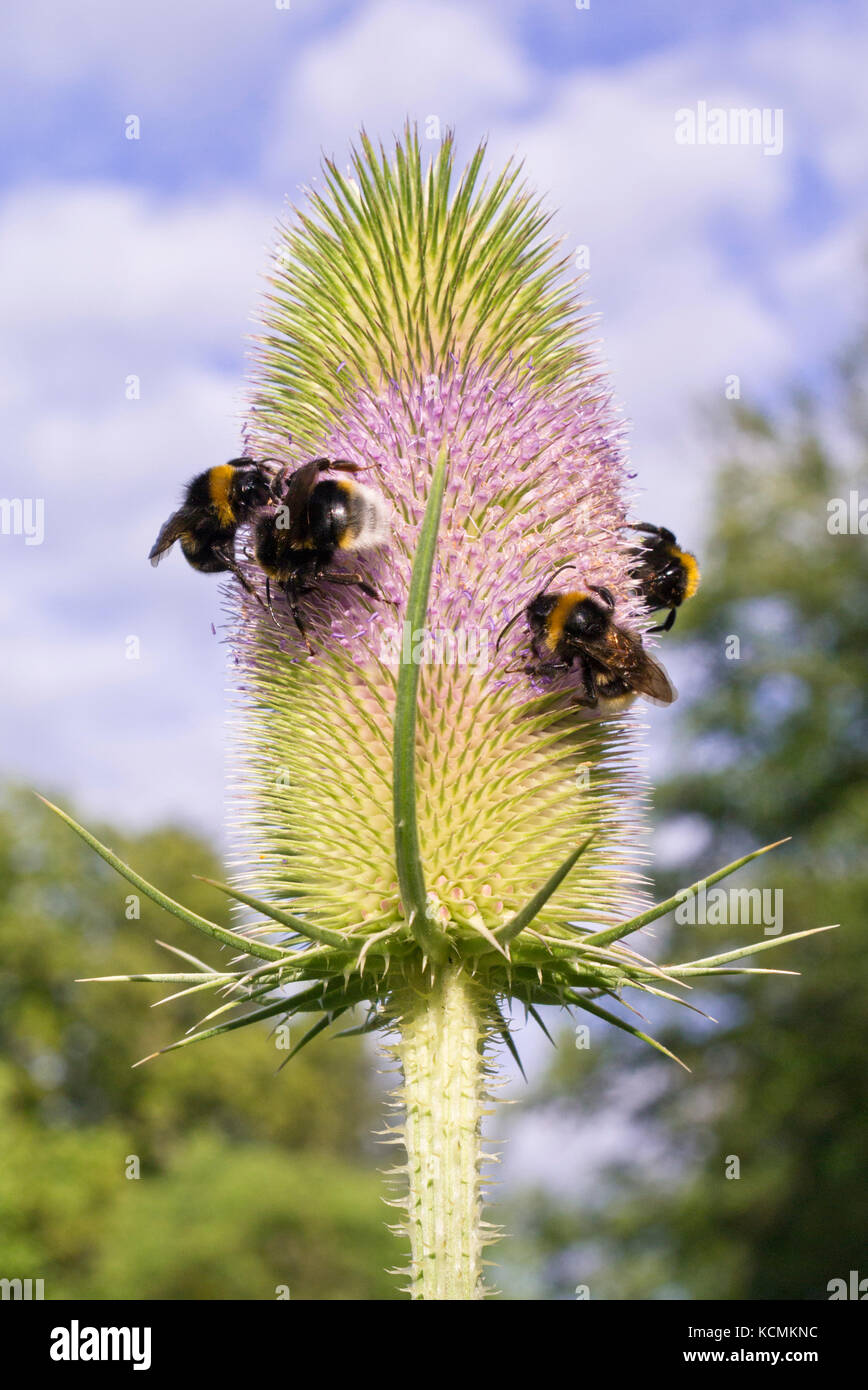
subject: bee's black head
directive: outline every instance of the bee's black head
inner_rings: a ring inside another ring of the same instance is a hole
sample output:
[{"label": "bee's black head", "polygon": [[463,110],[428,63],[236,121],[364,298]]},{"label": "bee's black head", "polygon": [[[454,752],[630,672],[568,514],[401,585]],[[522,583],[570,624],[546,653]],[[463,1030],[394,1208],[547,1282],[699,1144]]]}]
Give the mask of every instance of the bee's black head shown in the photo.
[{"label": "bee's black head", "polygon": [[594,594],[576,595],[563,621],[564,636],[594,640],[602,637],[610,625],[614,603],[608,590],[599,590],[599,597]]},{"label": "bee's black head", "polygon": [[236,470],[233,480],[233,492],[237,508],[241,514],[246,515],[258,507],[266,505],[271,494],[272,479],[260,465],[251,460],[240,459],[231,461]]},{"label": "bee's black head", "polygon": [[548,618],[558,601],[559,595],[548,592],[539,593],[527,606],[526,611],[527,620],[532,631],[540,632],[545,625]]}]

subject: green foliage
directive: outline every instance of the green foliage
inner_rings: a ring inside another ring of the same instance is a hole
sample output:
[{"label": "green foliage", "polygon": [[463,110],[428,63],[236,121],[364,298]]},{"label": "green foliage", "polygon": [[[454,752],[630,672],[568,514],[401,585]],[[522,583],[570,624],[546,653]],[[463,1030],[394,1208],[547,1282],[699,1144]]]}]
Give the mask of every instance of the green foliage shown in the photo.
[{"label": "green foliage", "polygon": [[[679,624],[701,682],[687,715],[685,769],[662,786],[656,799],[663,815],[689,818],[705,832],[700,855],[686,870],[784,833],[793,836],[753,880],[783,890],[785,929],[794,933],[821,920],[843,923],[828,951],[798,944],[784,963],[803,972],[800,978],[741,983],[712,1006],[725,1025],[710,1032],[685,1024],[663,1035],[695,1070],[689,1081],[649,1069],[638,1162],[626,1157],[600,1183],[605,1209],[574,1213],[541,1196],[522,1233],[546,1296],[564,1296],[592,1268],[593,1297],[675,1297],[745,1299],[826,1299],[828,1281],[857,1268],[865,1278],[868,1246],[866,1012],[868,989],[868,867],[864,852],[868,819],[868,537],[829,534],[827,503],[865,485],[868,444],[864,383],[868,353],[864,346],[843,371],[832,410],[804,398],[786,419],[740,409],[717,487],[713,534],[703,563],[704,585]],[[611,1091],[612,1071],[573,1051],[540,1101],[571,1109],[570,1092],[580,1091],[585,1123],[596,1123]],[[729,1154],[740,1160],[740,1178],[724,1176]],[[732,636],[741,642],[738,660],[726,655]]]},{"label": "green foliage", "polygon": [[[153,991],[75,983],[76,977],[123,972],[133,960],[152,970],[175,970],[179,962],[152,943],[154,937],[187,947],[189,932],[141,896],[139,921],[126,916],[131,889],[27,794],[9,791],[0,799],[0,933],[4,946],[0,994],[0,1262],[6,1276],[45,1277],[47,1297],[274,1298],[276,1285],[288,1285],[296,1298],[387,1298],[395,1296],[382,1270],[394,1254],[376,1168],[383,1158],[364,1145],[378,1112],[370,1087],[370,1062],[353,1041],[312,1051],[276,1073],[287,1053],[276,1049],[263,1028],[133,1070],[130,1064],[194,1024],[202,1012],[196,998],[153,1009]],[[214,875],[218,864],[206,846],[186,832],[167,827],[128,840],[105,829],[100,836],[194,911],[225,924],[221,899],[191,874]],[[140,1179],[124,1176],[129,1154],[140,1159]]]},{"label": "green foliage", "polygon": [[[708,673],[706,688],[691,712],[696,770],[668,785],[662,806],[702,817],[712,828],[716,849],[736,839],[785,828],[794,838],[774,882],[782,891],[788,931],[810,924],[815,911],[845,924],[830,952],[793,951],[792,964],[805,972],[798,981],[746,992],[744,1012],[708,1059],[712,1122],[698,1148],[696,1168],[666,1206],[667,1241],[682,1279],[697,1297],[825,1298],[828,1281],[864,1264],[868,1226],[865,1036],[867,981],[868,868],[864,851],[868,809],[868,549],[864,535],[829,535],[827,503],[865,482],[868,447],[862,387],[864,360],[842,380],[839,414],[826,421],[805,401],[791,427],[740,417],[746,459],[734,459],[721,476],[715,541],[707,565],[710,580],[697,610],[697,650]],[[661,1103],[676,1136],[691,1128],[690,1105],[675,1095]],[[721,1154],[740,1155],[742,1178],[723,1182]],[[721,642],[730,633],[741,637],[740,661],[726,661]],[[758,442],[769,463],[757,467],[750,457]]]},{"label": "green foliage", "polygon": [[[688,725],[694,740],[691,770],[670,782],[657,798],[660,810],[701,815],[712,824],[716,843],[724,846],[730,838],[779,835],[782,822],[794,838],[791,855],[825,876],[862,848],[868,803],[868,727],[866,630],[868,626],[868,548],[865,535],[829,535],[827,503],[865,482],[866,437],[862,437],[859,462],[837,463],[833,451],[842,444],[822,436],[833,428],[804,403],[794,422],[778,427],[741,411],[736,422],[744,454],[731,459],[721,472],[717,492],[715,530],[705,563],[705,582],[692,606],[693,649],[704,675],[702,691],[691,707]],[[848,451],[860,448],[851,431],[860,428],[859,395],[853,385],[847,415],[834,421]],[[737,661],[726,657],[727,636],[738,636],[741,654]]]}]

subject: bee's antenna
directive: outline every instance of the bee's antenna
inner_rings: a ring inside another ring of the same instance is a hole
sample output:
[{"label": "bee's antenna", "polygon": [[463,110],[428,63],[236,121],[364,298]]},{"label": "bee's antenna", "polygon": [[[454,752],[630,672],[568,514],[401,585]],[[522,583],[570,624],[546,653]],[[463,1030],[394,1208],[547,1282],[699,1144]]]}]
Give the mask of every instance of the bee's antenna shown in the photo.
[{"label": "bee's antenna", "polygon": [[[502,640],[506,633],[518,619],[524,610],[522,608],[513,616],[502,630],[497,640],[495,648],[495,654],[498,651]],[[543,594],[547,593],[551,585],[558,576],[560,574],[566,570],[575,567],[575,562],[568,562],[558,568],[549,579],[545,588],[540,592]]]},{"label": "bee's antenna", "polygon": [[508,622],[501,632],[497,640],[495,648],[495,655],[498,652],[503,638],[508,630],[512,627],[524,611],[520,609]]},{"label": "bee's antenna", "polygon": [[545,587],[541,592],[543,593],[547,593],[555,579],[566,570],[576,567],[574,562],[567,562],[554,572],[548,581]]}]

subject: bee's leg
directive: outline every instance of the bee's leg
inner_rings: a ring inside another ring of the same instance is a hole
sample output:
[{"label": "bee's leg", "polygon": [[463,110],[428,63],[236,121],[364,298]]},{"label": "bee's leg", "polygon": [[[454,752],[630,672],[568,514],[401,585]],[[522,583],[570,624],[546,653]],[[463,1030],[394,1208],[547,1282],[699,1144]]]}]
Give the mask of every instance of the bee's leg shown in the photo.
[{"label": "bee's leg", "polygon": [[249,582],[235,559],[234,547],[231,541],[216,549],[215,554],[220,562],[220,569],[233,575],[244,590],[252,596],[258,598],[255,590]]},{"label": "bee's leg", "polygon": [[553,674],[571,669],[573,662],[554,659],[540,650],[539,638],[536,634],[531,637],[531,649],[536,661],[535,666],[524,669],[543,674]]},{"label": "bee's leg", "polygon": [[215,565],[210,572],[231,573],[245,592],[255,599],[261,604],[261,600],[256,592],[236,562],[233,555],[227,555],[224,551],[220,556],[220,563]]},{"label": "bee's leg", "polygon": [[320,471],[328,471],[330,470],[356,473],[364,470],[368,465],[358,464],[344,458],[331,459],[320,457],[311,461],[311,463],[316,465]]},{"label": "bee's leg", "polygon": [[596,707],[598,700],[597,677],[593,667],[586,657],[582,656],[580,660],[583,681],[585,686],[585,696],[578,699],[576,703],[591,708]]},{"label": "bee's leg", "polygon": [[646,533],[658,537],[662,535],[662,528],[656,525],[647,523],[638,523],[631,525],[630,524],[620,529],[629,529]]},{"label": "bee's leg", "polygon": [[301,617],[298,601],[300,594],[308,590],[299,588],[294,582],[290,581],[283,587],[285,592],[292,616],[299,633],[307,648],[310,655],[315,655],[315,650],[310,641],[305,627]]},{"label": "bee's leg", "polygon": [[248,581],[238,565],[234,562],[228,563],[228,569],[234,576],[242,587],[247,593],[255,596],[255,591]]},{"label": "bee's leg", "polygon": [[676,619],[676,608],[671,608],[665,622],[647,630],[652,633],[657,632],[666,632],[670,631],[674,624]]},{"label": "bee's leg", "polygon": [[214,546],[212,552],[212,559],[209,565],[210,572],[231,572],[237,580],[249,594],[253,591],[235,559],[234,546],[231,539]]},{"label": "bee's leg", "polygon": [[396,600],[391,599],[380,593],[359,574],[324,572],[316,576],[330,582],[356,586],[369,597],[392,605],[397,606]]},{"label": "bee's leg", "polygon": [[272,605],[270,579],[266,573],[265,580],[265,592],[266,596],[264,606],[270,615],[275,626],[282,631],[286,631],[284,624],[280,622],[276,614]]},{"label": "bee's leg", "polygon": [[512,674],[520,672],[529,675],[546,675],[570,669],[570,663],[548,659],[540,652],[537,636],[531,636],[530,644],[532,653],[535,659],[534,663],[520,664],[505,668],[505,674]]},{"label": "bee's leg", "polygon": [[505,673],[513,673],[522,672],[528,675],[551,675],[571,669],[571,663],[565,662],[538,660],[537,663],[512,666],[505,669]]},{"label": "bee's leg", "polygon": [[265,577],[265,601],[263,605],[270,615],[275,626],[281,630],[285,630],[284,626],[279,620],[272,606],[270,580],[268,574]]},{"label": "bee's leg", "polygon": [[[227,562],[229,571],[232,573],[244,590],[256,600],[263,609],[266,609],[266,605],[257,591],[249,582],[237,564],[233,561]],[[270,603],[267,610],[270,611]]]}]

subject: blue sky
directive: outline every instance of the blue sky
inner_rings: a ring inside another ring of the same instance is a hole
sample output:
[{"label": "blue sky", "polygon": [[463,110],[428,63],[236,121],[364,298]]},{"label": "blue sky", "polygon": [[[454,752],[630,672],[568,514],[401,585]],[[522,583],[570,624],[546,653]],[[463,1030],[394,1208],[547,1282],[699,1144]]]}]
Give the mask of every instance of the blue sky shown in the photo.
[{"label": "blue sky", "polygon": [[[456,124],[464,151],[487,132],[493,162],[517,152],[550,200],[566,245],[590,250],[590,290],[616,392],[632,425],[632,458],[646,497],[642,511],[702,543],[713,451],[697,423],[696,405],[722,400],[726,375],[738,374],[744,394],[772,400],[796,377],[820,382],[825,359],[863,319],[868,186],[867,6],[844,3],[606,3],[426,0],[292,0],[287,10],[265,0],[156,0],[145,6],[35,0],[0,20],[0,85],[7,110],[2,137],[0,391],[4,412],[3,497],[45,498],[44,544],[2,535],[5,773],[76,800],[86,813],[140,826],[166,815],[218,833],[223,823],[223,674],[218,583],[190,572],[177,555],[154,573],[146,552],[186,478],[238,450],[245,350],[275,218],[316,174],[321,147],[343,159],[358,124],[386,137],[410,117]],[[757,145],[686,147],[674,141],[675,111],[701,103],[783,111],[783,149],[770,157]],[[141,139],[125,139],[127,116],[140,117]],[[140,399],[124,395],[128,375],[140,377]],[[126,659],[129,636],[139,638],[139,659]]]}]

